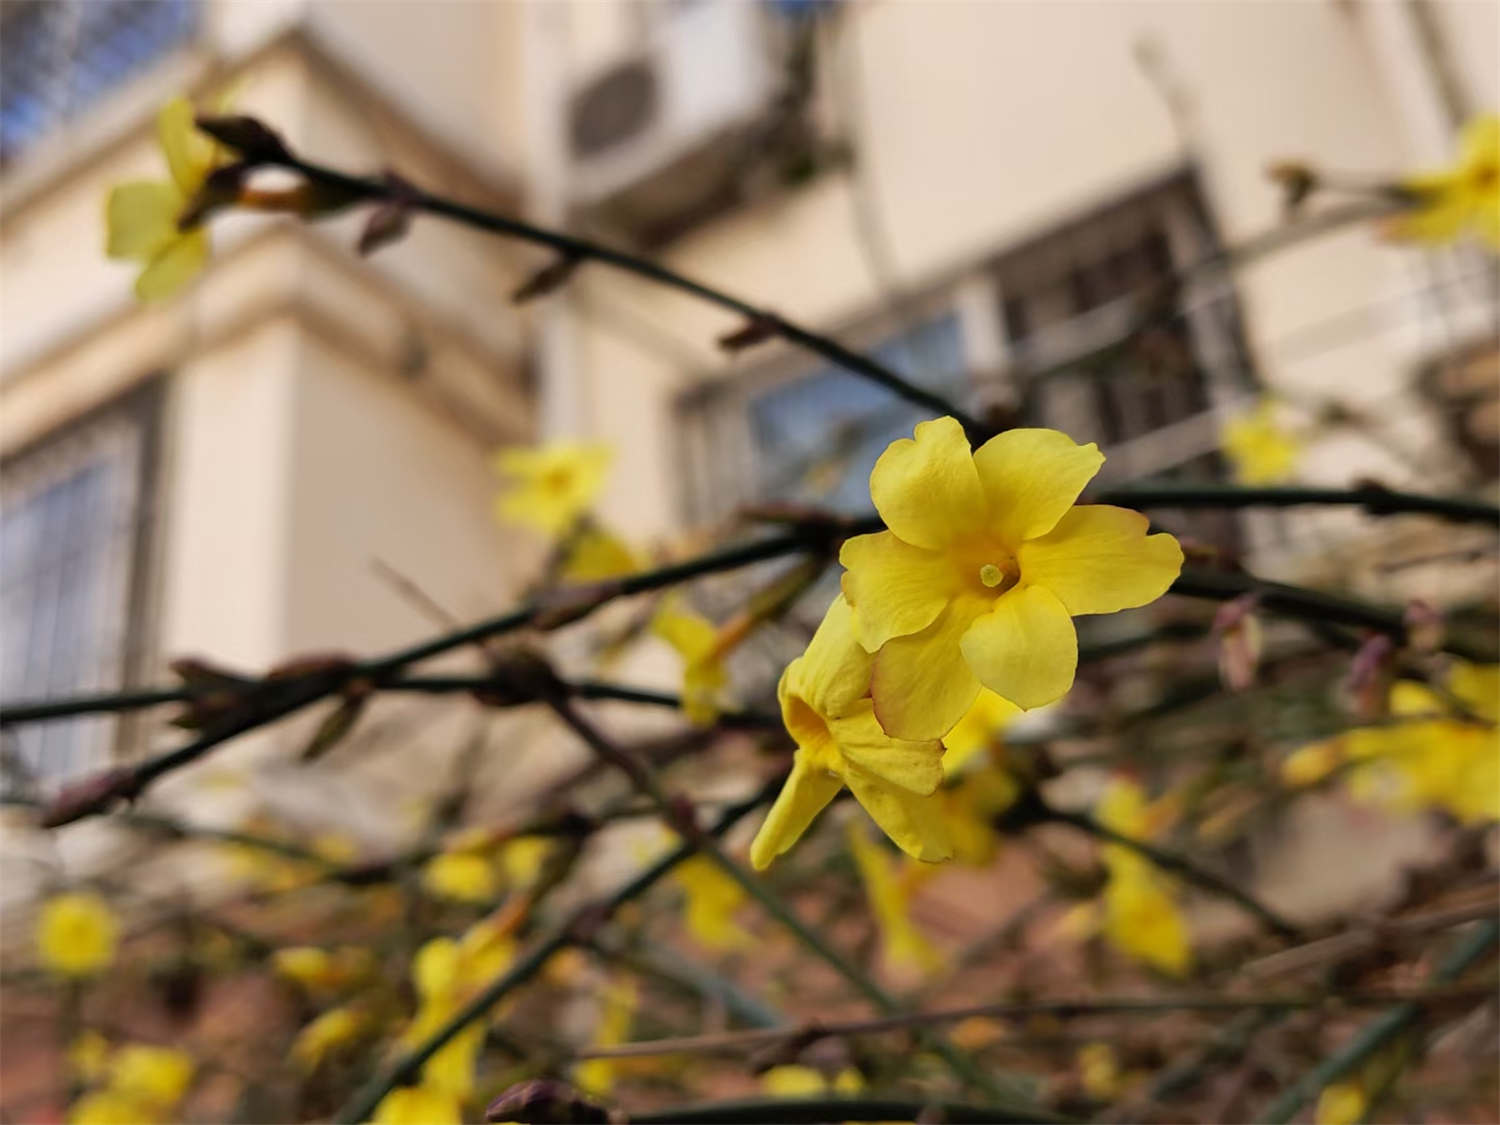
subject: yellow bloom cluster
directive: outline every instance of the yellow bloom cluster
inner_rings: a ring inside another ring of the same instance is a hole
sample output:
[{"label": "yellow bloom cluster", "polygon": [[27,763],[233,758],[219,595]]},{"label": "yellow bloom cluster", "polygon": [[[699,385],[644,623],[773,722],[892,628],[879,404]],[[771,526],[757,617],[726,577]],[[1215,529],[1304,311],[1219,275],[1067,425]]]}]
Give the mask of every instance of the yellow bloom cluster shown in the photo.
[{"label": "yellow bloom cluster", "polygon": [[277,949],[272,956],[272,966],[277,975],[296,984],[311,995],[330,995],[351,990],[367,982],[374,976],[377,966],[376,958],[371,950],[356,946],[346,946],[331,950],[308,946]]},{"label": "yellow bloom cluster", "polygon": [[702,725],[712,724],[719,712],[721,697],[728,679],[724,663],[725,647],[721,642],[719,629],[708,619],[686,608],[679,598],[667,597],[651,621],[651,630],[675,649],[683,661],[683,711],[692,722]]},{"label": "yellow bloom cluster", "polygon": [[542,837],[497,835],[478,830],[459,834],[447,849],[430,860],[423,866],[422,883],[425,890],[437,897],[481,905],[493,904],[503,888],[523,889],[535,882],[551,849],[551,842]]},{"label": "yellow bloom cluster", "polygon": [[[70,1108],[68,1118],[70,1125],[119,1125],[122,1121],[138,1125],[162,1125],[175,1120],[174,1111],[191,1084],[196,1067],[192,1057],[177,1049],[143,1044],[127,1044],[109,1054],[105,1044],[105,1055],[94,1060],[103,1072],[103,1085],[83,1095]],[[88,1046],[89,1053],[97,1055],[99,1044],[95,1042]]]},{"label": "yellow bloom cluster", "polygon": [[1500,116],[1489,114],[1474,118],[1465,127],[1460,138],[1458,158],[1452,167],[1436,172],[1413,176],[1402,181],[1400,186],[1418,201],[1416,207],[1390,221],[1387,228],[1394,237],[1432,243],[1447,243],[1470,231],[1492,250],[1500,251]]},{"label": "yellow bloom cluster", "polygon": [[744,889],[709,857],[698,854],[679,864],[674,871],[673,878],[684,893],[684,920],[689,933],[705,950],[724,951],[748,947],[753,942],[750,936],[735,920],[735,915],[745,899]]},{"label": "yellow bloom cluster", "polygon": [[831,1078],[820,1069],[800,1064],[784,1064],[769,1068],[760,1077],[761,1088],[767,1093],[780,1098],[810,1097],[828,1093],[851,1095],[861,1092],[865,1087],[864,1077],[853,1067],[844,1067]]},{"label": "yellow bloom cluster", "polygon": [[[401,1045],[409,1050],[420,1045],[445,1024],[478,992],[505,971],[514,957],[513,929],[522,912],[504,909],[479,921],[458,939],[442,937],[429,940],[418,951],[412,962],[412,978],[419,1002],[416,1014],[401,1036]],[[473,1096],[476,1062],[486,1034],[483,1022],[471,1022],[425,1063],[419,1084],[390,1092],[376,1109],[375,1121],[384,1125],[424,1122],[437,1124],[462,1121],[462,1106]]]},{"label": "yellow bloom cluster", "polygon": [[1500,720],[1500,665],[1482,666],[1460,663],[1451,668],[1443,687],[1469,714],[1456,718],[1444,697],[1425,685],[1403,680],[1393,684],[1389,694],[1390,725],[1361,728],[1297,749],[1281,763],[1283,781],[1297,787],[1315,784],[1340,766],[1348,766],[1351,793],[1357,798],[1405,811],[1429,808],[1443,809],[1467,825],[1500,820],[1500,738],[1496,725]]},{"label": "yellow bloom cluster", "polygon": [[[1103,859],[1110,877],[1103,894],[1103,932],[1107,940],[1122,952],[1168,974],[1180,977],[1191,968],[1193,958],[1188,926],[1164,875],[1147,859],[1124,844],[1108,844],[1103,850]],[[1122,778],[1112,781],[1095,811],[1101,825],[1124,837],[1145,840],[1157,834],[1176,811],[1168,797],[1148,806],[1139,784]]]},{"label": "yellow bloom cluster", "polygon": [[47,969],[62,976],[80,978],[94,975],[109,967],[114,960],[119,928],[117,919],[103,899],[93,893],[71,892],[52,897],[44,903],[38,915],[35,938],[40,961]]},{"label": "yellow bloom cluster", "polygon": [[798,745],[791,776],[752,846],[751,861],[761,869],[790,847],[844,784],[902,850],[918,859],[937,862],[954,853],[937,791],[943,780],[941,740],[965,717],[985,687],[1019,711],[1053,703],[1071,688],[1077,664],[1076,614],[1110,613],[1149,603],[1165,592],[1181,570],[1182,550],[1169,534],[1148,535],[1148,521],[1137,513],[1110,506],[1074,506],[1104,459],[1093,444],[1081,446],[1054,429],[1018,429],[1004,432],[972,452],[959,422],[946,418],[917,424],[914,438],[893,442],[871,471],[871,496],[889,530],[844,542],[842,589],[805,653],[786,668],[778,690],[785,723]]}]

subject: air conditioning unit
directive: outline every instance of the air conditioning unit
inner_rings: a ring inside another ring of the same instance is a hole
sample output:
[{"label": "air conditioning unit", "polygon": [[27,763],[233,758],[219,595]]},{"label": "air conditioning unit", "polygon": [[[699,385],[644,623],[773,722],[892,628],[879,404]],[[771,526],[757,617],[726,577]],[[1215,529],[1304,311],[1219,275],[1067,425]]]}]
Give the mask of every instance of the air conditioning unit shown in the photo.
[{"label": "air conditioning unit", "polygon": [[662,242],[734,195],[736,175],[756,143],[756,134],[784,83],[773,55],[774,29],[760,4],[742,0],[698,0],[689,4],[666,6],[643,47],[587,76],[572,89],[566,115],[570,161],[569,192],[573,210],[582,217],[625,231],[647,242]]}]

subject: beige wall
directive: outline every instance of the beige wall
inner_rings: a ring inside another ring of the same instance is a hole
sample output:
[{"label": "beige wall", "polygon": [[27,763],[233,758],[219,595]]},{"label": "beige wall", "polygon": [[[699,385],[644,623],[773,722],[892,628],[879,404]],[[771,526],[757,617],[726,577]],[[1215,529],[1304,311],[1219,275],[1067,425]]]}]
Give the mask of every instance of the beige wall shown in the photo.
[{"label": "beige wall", "polygon": [[[1417,151],[1396,112],[1386,66],[1375,58],[1366,6],[1329,3],[892,3],[847,6],[836,59],[862,76],[865,118],[875,123],[860,151],[901,283],[915,287],[1102,203],[1190,157],[1201,170],[1215,218],[1230,241],[1251,236],[1279,222],[1280,199],[1263,170],[1278,157],[1307,156],[1335,170],[1380,175],[1410,167]],[[1405,384],[1414,361],[1434,346],[1431,332],[1410,338],[1411,305],[1390,300],[1410,288],[1425,256],[1383,244],[1368,227],[1321,239],[1240,272],[1238,289],[1255,353],[1272,386],[1384,403]],[[733,321],[702,305],[602,271],[573,297],[579,371],[562,375],[586,381],[587,427],[621,446],[621,474],[608,506],[620,524],[654,534],[675,522],[675,463],[667,420],[674,392],[704,369],[728,376],[775,349],[728,363],[709,346]],[[672,266],[808,322],[832,326],[878,307],[876,288],[858,246],[849,182],[833,173],[807,187],[710,223],[671,247]],[[1310,479],[1344,483],[1369,470],[1398,476],[1406,469],[1360,443],[1343,443],[1307,462]],[[591,311],[622,307],[697,350],[693,362],[672,361],[632,343]],[[1177,122],[1134,57],[1141,41],[1151,40],[1190,110]],[[1310,331],[1369,309],[1366,329],[1312,355],[1304,345]],[[1463,38],[1465,67],[1498,70],[1496,41]],[[578,26],[617,18],[581,1],[570,8],[579,41],[594,40]],[[1454,4],[1453,18],[1480,28],[1493,17]]]}]

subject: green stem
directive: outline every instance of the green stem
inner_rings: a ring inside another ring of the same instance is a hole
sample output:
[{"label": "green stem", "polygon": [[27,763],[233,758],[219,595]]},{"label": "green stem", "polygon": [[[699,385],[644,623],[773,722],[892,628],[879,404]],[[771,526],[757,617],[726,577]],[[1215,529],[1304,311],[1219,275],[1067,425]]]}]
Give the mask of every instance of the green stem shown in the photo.
[{"label": "green stem", "polygon": [[[1259,1119],[1269,1125],[1280,1125],[1291,1120],[1305,1104],[1322,1089],[1362,1066],[1367,1060],[1415,1024],[1423,1010],[1421,1005],[1409,1002],[1395,1006],[1365,1025],[1345,1045],[1284,1090],[1267,1108]],[[1500,935],[1500,922],[1486,919],[1456,941],[1427,979],[1434,984],[1450,983],[1494,948]]]}]

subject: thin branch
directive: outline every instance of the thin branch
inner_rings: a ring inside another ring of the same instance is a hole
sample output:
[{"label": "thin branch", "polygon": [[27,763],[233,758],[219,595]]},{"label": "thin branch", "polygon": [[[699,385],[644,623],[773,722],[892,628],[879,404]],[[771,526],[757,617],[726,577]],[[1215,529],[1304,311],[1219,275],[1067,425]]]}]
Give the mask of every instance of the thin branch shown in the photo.
[{"label": "thin branch", "polygon": [[995,1104],[979,1106],[937,1101],[827,1096],[808,1098],[773,1098],[701,1103],[630,1115],[622,1119],[628,1125],[763,1125],[768,1121],[785,1125],[821,1125],[828,1122],[937,1121],[958,1125],[1024,1125],[1030,1123],[1061,1125],[1070,1119],[1029,1104]]},{"label": "thin branch", "polygon": [[[1355,1070],[1414,1025],[1423,1011],[1422,1006],[1409,1001],[1392,1008],[1364,1026],[1341,1048],[1284,1090],[1256,1119],[1272,1125],[1280,1125],[1291,1120],[1305,1104],[1323,1088]],[[1456,941],[1428,979],[1435,985],[1453,981],[1494,948],[1500,935],[1500,923],[1491,918],[1474,926],[1473,930]]]},{"label": "thin branch", "polygon": [[607,1047],[589,1047],[577,1053],[575,1058],[617,1058],[726,1052],[736,1053],[789,1039],[810,1043],[820,1039],[878,1033],[961,1021],[972,1018],[1010,1019],[1037,1016],[1073,1018],[1115,1014],[1155,1014],[1181,1011],[1234,1012],[1247,1010],[1284,1011],[1333,1007],[1384,1006],[1406,1002],[1429,1006],[1493,995],[1491,983],[1476,986],[1400,992],[1368,992],[1322,995],[1299,994],[1243,997],[1214,994],[1184,996],[1095,998],[984,1004],[956,1008],[902,1013],[879,1018],[828,1023],[817,1022],[642,1041]]},{"label": "thin branch", "polygon": [[398,190],[388,178],[355,176],[287,154],[283,158],[265,161],[268,166],[281,166],[353,200],[380,203],[398,201],[404,206],[494,234],[546,247],[570,262],[597,262],[692,296],[741,317],[756,339],[777,337],[889,390],[901,398],[939,414],[958,419],[976,445],[995,431],[937,394],[919,387],[877,360],[848,348],[827,336],[810,330],[769,309],[751,303],[644,258],[593,241],[559,232],[423,191],[404,182]]},{"label": "thin branch", "polygon": [[1279,936],[1291,940],[1301,939],[1300,929],[1260,902],[1253,896],[1231,882],[1196,864],[1179,853],[1117,832],[1100,823],[1087,813],[1057,809],[1045,804],[1038,795],[1032,798],[1040,806],[1036,814],[1042,823],[1053,822],[1066,824],[1097,838],[1133,850],[1159,867],[1173,873],[1204,890],[1233,902]]},{"label": "thin branch", "polygon": [[[350,1124],[369,1121],[377,1105],[391,1090],[416,1080],[423,1065],[458,1033],[536,975],[552,955],[579,940],[584,940],[612,917],[623,905],[640,897],[697,850],[695,844],[684,841],[612,893],[577,906],[504,972],[476,995],[424,1041],[360,1087],[336,1115],[336,1121]],[[754,809],[773,798],[785,778],[774,779],[753,796],[724,810],[705,834],[716,839]]]},{"label": "thin branch", "polygon": [[[699,849],[806,948],[833,969],[880,1010],[893,1015],[901,1013],[898,1002],[824,940],[818,932],[802,921],[780,897],[774,894],[763,880],[757,879],[736,862],[712,838],[704,837],[682,805],[663,789],[647,765],[605,735],[571,706],[565,696],[547,700],[559,718],[603,760],[618,768],[642,794],[648,796],[657,807],[664,820],[687,840],[697,840]],[[976,1068],[970,1060],[944,1039],[931,1037],[927,1045],[941,1056],[957,1076],[996,1098],[1010,1094]]]},{"label": "thin branch", "polygon": [[1204,484],[1188,485],[1162,484],[1139,484],[1107,490],[1087,496],[1088,502],[1120,505],[1133,508],[1173,507],[1197,509],[1234,509],[1250,507],[1352,506],[1361,508],[1371,515],[1428,514],[1454,522],[1468,522],[1500,527],[1500,506],[1480,500],[1400,492],[1369,484],[1347,489],[1284,486],[1272,487],[1252,487]]}]

